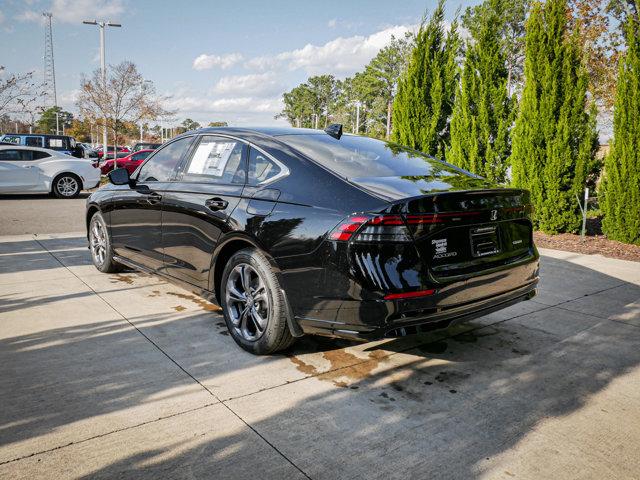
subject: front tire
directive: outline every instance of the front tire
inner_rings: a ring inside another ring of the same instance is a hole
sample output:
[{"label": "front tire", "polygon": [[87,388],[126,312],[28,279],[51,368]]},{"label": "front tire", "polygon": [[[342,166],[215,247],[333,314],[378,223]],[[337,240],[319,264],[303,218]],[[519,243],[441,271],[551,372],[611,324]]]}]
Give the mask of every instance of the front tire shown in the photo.
[{"label": "front tire", "polygon": [[279,282],[268,260],[258,249],[248,248],[239,251],[230,258],[223,271],[221,289],[221,303],[226,324],[231,335],[238,345],[248,352],[259,355],[271,354],[288,348],[295,340],[288,328],[288,313]]},{"label": "front tire", "polygon": [[109,233],[104,219],[99,212],[94,214],[89,223],[89,246],[91,253],[92,261],[95,267],[100,271],[104,273],[116,273],[123,270],[123,266],[113,260],[113,253]]},{"label": "front tire", "polygon": [[67,198],[65,199],[75,198],[80,194],[82,184],[79,177],[70,173],[64,173],[54,179],[52,191],[57,198]]}]

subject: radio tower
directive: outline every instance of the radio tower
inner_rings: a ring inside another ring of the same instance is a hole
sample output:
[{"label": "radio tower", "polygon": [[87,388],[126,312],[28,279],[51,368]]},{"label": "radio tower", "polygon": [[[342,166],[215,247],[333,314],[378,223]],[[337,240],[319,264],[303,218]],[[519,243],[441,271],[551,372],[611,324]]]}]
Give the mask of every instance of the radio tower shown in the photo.
[{"label": "radio tower", "polygon": [[[48,12],[43,12],[43,16],[46,17],[45,32],[44,74],[45,90],[45,106],[51,106],[57,107],[57,98],[55,72],[52,31],[52,13]],[[51,105],[51,100],[53,100],[53,104]]]}]

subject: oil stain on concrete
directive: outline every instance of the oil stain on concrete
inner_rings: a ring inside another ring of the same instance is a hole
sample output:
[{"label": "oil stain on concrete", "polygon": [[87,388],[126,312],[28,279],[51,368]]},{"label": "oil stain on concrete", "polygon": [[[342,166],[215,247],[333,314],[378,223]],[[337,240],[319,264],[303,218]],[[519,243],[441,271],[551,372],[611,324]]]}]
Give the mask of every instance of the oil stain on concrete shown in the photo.
[{"label": "oil stain on concrete", "polygon": [[207,301],[202,298],[192,294],[187,294],[175,292],[169,292],[166,294],[177,297],[182,299],[189,300],[202,308],[202,310],[209,311],[220,312],[221,308],[218,306],[211,303]]}]

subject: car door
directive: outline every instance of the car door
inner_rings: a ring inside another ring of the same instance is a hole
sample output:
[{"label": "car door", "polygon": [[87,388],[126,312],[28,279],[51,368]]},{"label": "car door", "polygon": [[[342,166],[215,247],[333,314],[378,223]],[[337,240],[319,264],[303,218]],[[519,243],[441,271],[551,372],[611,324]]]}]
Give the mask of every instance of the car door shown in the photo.
[{"label": "car door", "polygon": [[174,178],[178,167],[189,150],[194,140],[193,136],[179,138],[167,144],[157,151],[143,164],[131,186],[121,186],[115,189],[112,198],[112,209],[110,213],[110,222],[113,247],[116,254],[137,264],[155,270],[163,266],[163,255],[161,237],[162,207],[162,199]]},{"label": "car door", "polygon": [[225,229],[230,215],[239,203],[246,180],[246,162],[247,146],[240,140],[229,137],[213,135],[202,135],[199,139],[191,154],[185,161],[177,182],[173,183],[164,194],[163,205],[162,239],[165,256],[165,273],[205,289],[209,287],[209,276],[213,252],[221,234]]},{"label": "car door", "polygon": [[0,193],[16,193],[33,191],[37,191],[41,189],[40,170],[33,161],[33,156],[31,150],[13,149],[2,149],[0,152]]}]

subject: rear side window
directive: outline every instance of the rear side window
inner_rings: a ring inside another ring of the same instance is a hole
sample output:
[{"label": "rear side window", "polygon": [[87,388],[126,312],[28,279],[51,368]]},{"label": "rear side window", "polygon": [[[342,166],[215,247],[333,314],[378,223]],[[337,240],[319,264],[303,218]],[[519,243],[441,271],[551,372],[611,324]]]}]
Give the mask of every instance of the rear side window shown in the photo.
[{"label": "rear side window", "polygon": [[32,156],[34,160],[37,160],[45,158],[49,158],[51,155],[45,152],[37,151],[32,151]]},{"label": "rear side window", "polygon": [[212,136],[203,136],[184,171],[183,181],[198,181],[225,184],[245,184],[246,178],[244,156],[245,147],[243,143],[232,139]]},{"label": "rear side window", "polygon": [[166,182],[171,180],[175,170],[193,141],[193,137],[185,137],[171,143],[159,150],[142,165],[138,175],[138,181],[143,182]]},{"label": "rear side window", "polygon": [[25,144],[26,146],[39,147],[43,147],[43,138],[41,137],[36,137],[30,136],[25,138]]},{"label": "rear side window", "polygon": [[249,157],[248,180],[249,185],[258,185],[272,179],[282,172],[280,166],[271,160],[264,154],[255,148],[251,148]]},{"label": "rear side window", "polygon": [[20,137],[16,136],[8,135],[6,135],[1,138],[2,142],[11,143],[18,145],[20,144]]}]

